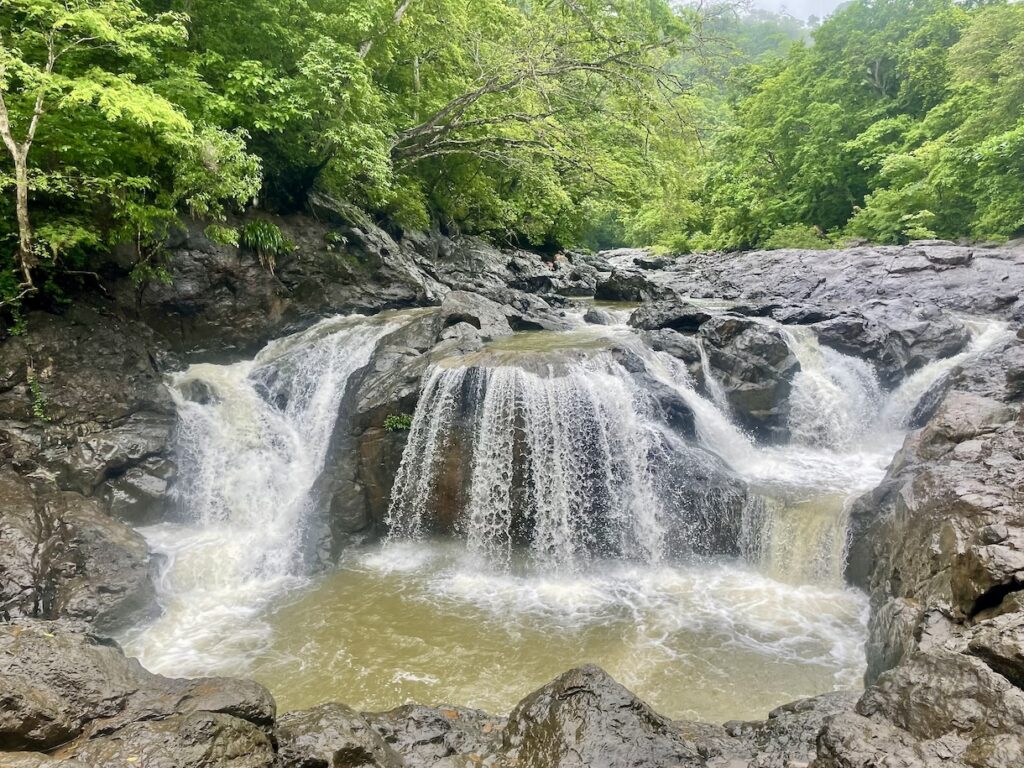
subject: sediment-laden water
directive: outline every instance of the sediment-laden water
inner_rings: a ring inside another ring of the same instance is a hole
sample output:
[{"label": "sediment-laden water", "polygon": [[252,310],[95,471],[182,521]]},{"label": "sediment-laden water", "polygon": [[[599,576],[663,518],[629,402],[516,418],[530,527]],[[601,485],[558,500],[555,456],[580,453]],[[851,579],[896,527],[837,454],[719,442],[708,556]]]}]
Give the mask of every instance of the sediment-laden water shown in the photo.
[{"label": "sediment-laden water", "polygon": [[[315,492],[348,379],[369,360],[378,341],[412,316],[399,313],[374,318],[333,319],[270,345],[249,363],[193,366],[172,381],[179,412],[180,500],[184,521],[143,530],[152,546],[167,557],[158,586],[165,615],[125,640],[152,670],[179,675],[251,674],[272,688],[284,710],[336,699],[361,709],[383,709],[407,702],[454,703],[505,713],[525,694],[575,663],[597,662],[668,716],[713,720],[759,717],[781,702],[833,689],[858,687],[862,671],[865,598],[841,583],[848,500],[877,484],[905,432],[908,416],[928,385],[1001,331],[996,324],[977,325],[971,351],[923,368],[892,393],[883,393],[869,364],[822,347],[809,329],[785,329],[788,346],[802,365],[790,393],[789,445],[761,447],[735,425],[705,355],[702,392],[679,360],[647,349],[625,325],[515,335],[474,354],[441,361],[427,374],[392,497],[389,540],[346,552],[337,570],[310,576],[308,529],[322,502]],[[674,403],[684,403],[693,423],[686,421]]]}]

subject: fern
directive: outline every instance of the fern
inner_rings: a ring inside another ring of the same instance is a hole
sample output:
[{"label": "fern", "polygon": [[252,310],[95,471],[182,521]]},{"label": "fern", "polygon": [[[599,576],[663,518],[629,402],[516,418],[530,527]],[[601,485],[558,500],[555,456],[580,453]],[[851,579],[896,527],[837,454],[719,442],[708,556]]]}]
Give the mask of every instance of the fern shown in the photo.
[{"label": "fern", "polygon": [[284,235],[277,225],[261,219],[257,219],[246,223],[240,230],[240,243],[255,253],[263,267],[273,274],[276,267],[276,258],[291,251],[295,247]]}]

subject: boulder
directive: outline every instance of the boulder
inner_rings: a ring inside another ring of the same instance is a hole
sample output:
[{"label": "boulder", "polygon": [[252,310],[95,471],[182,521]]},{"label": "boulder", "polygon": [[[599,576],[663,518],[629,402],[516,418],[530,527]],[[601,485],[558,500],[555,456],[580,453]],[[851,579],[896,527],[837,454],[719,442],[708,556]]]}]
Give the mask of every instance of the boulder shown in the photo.
[{"label": "boulder", "polygon": [[125,628],[154,615],[157,610],[155,593],[150,577],[151,562],[146,543],[140,535],[104,513],[98,500],[84,497],[74,492],[37,491],[25,480],[10,470],[0,472],[0,566],[0,612],[7,616],[48,618],[67,617],[91,622],[99,631],[113,631]]},{"label": "boulder", "polygon": [[478,710],[456,707],[431,707],[419,705],[406,705],[384,713],[363,715],[391,750],[401,756],[405,768],[462,768],[467,765],[494,765],[500,749],[502,733],[505,726],[505,718],[495,717]]},{"label": "boulder", "polygon": [[609,274],[598,280],[594,295],[598,300],[640,302],[645,302],[659,300],[670,300],[675,298],[675,292],[654,282],[648,274],[634,269],[616,269]]},{"label": "boulder", "polygon": [[264,768],[275,764],[270,730],[275,716],[274,702],[265,689],[255,683],[217,678],[189,680],[168,679],[146,672],[135,659],[127,659],[116,645],[90,634],[81,624],[22,620],[0,627],[0,677],[5,681],[0,696],[0,750],[44,751],[63,759],[75,759],[88,766],[117,766],[134,763],[170,768]]},{"label": "boulder", "polygon": [[405,764],[363,716],[343,704],[326,703],[309,710],[288,713],[279,718],[276,731],[279,750],[278,760],[281,768],[334,768],[338,766],[365,766],[369,768],[402,768]]},{"label": "boulder", "polygon": [[594,325],[602,325],[606,326],[614,324],[614,320],[608,312],[595,307],[591,307],[584,313],[583,318],[584,322]]},{"label": "boulder", "polygon": [[675,301],[646,302],[632,314],[629,320],[629,325],[635,328],[652,331],[663,329],[669,329],[685,332],[696,332],[702,324],[711,318],[714,314],[707,310],[690,303]]},{"label": "boulder", "polygon": [[483,341],[488,341],[513,334],[513,330],[509,323],[508,308],[479,295],[463,291],[453,291],[446,296],[439,310],[442,329],[461,323],[467,323],[478,330]]},{"label": "boulder", "polygon": [[588,665],[568,671],[520,702],[512,712],[503,736],[503,748],[509,761],[521,768],[547,768],[551,766],[587,768],[598,765],[608,768],[663,768],[667,766],[701,766],[705,764],[695,744],[685,739],[674,723],[658,714],[596,666]]},{"label": "boulder", "polygon": [[782,332],[763,323],[745,317],[722,315],[710,319],[701,325],[700,334],[711,367],[735,416],[741,425],[763,440],[778,441],[787,437],[788,399],[793,379],[801,366],[790,349]]},{"label": "boulder", "polygon": [[874,365],[883,386],[892,388],[905,378],[934,360],[951,356],[963,350],[969,342],[970,333],[964,323],[949,313],[933,305],[907,301],[885,302],[876,301],[846,312],[836,317],[813,325],[820,342],[842,353],[866,359]]}]

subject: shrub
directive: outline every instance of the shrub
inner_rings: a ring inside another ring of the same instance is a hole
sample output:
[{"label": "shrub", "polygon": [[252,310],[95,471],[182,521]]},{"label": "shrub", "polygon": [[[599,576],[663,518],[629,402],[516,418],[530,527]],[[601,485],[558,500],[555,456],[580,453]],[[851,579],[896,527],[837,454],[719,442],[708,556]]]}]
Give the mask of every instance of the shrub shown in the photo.
[{"label": "shrub", "polygon": [[291,251],[294,247],[292,243],[286,239],[280,228],[271,222],[261,219],[257,219],[244,224],[240,232],[240,243],[256,253],[262,265],[273,275],[276,265],[276,258]]},{"label": "shrub", "polygon": [[408,431],[411,427],[413,420],[413,414],[403,413],[401,414],[392,414],[387,416],[384,422],[384,428],[389,432]]},{"label": "shrub", "polygon": [[795,224],[781,226],[774,230],[765,242],[764,247],[769,250],[789,248],[810,249],[827,249],[833,247],[833,243],[816,227]]}]

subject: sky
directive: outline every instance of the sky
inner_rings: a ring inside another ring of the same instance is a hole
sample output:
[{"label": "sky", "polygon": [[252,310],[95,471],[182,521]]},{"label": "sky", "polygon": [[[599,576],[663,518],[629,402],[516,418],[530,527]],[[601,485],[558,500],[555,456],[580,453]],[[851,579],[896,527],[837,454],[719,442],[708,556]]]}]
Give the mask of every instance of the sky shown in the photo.
[{"label": "sky", "polygon": [[753,0],[756,7],[778,12],[784,10],[793,16],[805,19],[811,15],[815,15],[821,18],[828,14],[838,6],[842,0]]}]

